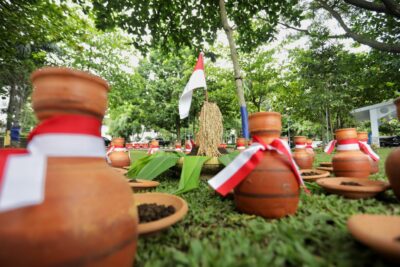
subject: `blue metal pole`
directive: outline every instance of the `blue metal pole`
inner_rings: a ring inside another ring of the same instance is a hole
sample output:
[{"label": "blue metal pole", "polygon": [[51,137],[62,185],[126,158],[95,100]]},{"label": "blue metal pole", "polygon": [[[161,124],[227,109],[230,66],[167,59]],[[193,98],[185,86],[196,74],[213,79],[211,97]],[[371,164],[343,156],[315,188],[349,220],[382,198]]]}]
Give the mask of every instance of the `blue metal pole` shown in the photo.
[{"label": "blue metal pole", "polygon": [[250,138],[248,126],[248,114],[246,106],[241,106],[240,109],[241,115],[242,129],[243,137],[247,139],[249,139]]}]

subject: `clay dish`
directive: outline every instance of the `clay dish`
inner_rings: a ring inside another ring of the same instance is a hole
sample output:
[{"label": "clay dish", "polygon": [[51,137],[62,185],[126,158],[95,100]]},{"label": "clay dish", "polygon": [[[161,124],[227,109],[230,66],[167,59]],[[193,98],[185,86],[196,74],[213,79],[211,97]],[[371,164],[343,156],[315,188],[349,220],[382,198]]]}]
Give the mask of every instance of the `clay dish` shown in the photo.
[{"label": "clay dish", "polygon": [[391,262],[400,263],[400,216],[375,215],[363,214],[352,215],[348,221],[347,224],[348,229],[355,239],[368,246],[380,254]]},{"label": "clay dish", "polygon": [[[325,178],[317,180],[317,184],[324,188],[327,192],[344,196],[344,197],[352,199],[368,198],[373,197],[379,193],[384,191],[389,188],[389,184],[386,182],[369,180],[367,179],[354,178],[344,177],[337,177],[333,178]],[[342,185],[341,182],[353,182],[358,184],[361,186],[355,185]]]},{"label": "clay dish", "polygon": [[[314,169],[304,169],[299,171],[302,176],[302,178],[304,181],[313,182],[319,179],[328,177],[330,174],[330,172],[329,171],[325,171]],[[319,173],[316,175],[309,176],[305,176],[302,174],[307,172],[312,172]]]},{"label": "clay dish", "polygon": [[146,180],[140,179],[136,179],[136,181],[132,180],[129,181],[129,184],[133,191],[133,192],[144,191],[148,189],[152,189],[158,186],[160,183],[156,181]]},{"label": "clay dish", "polygon": [[317,170],[319,170],[333,172],[333,167],[316,167]]},{"label": "clay dish", "polygon": [[139,193],[134,195],[134,202],[137,206],[141,204],[148,203],[155,203],[159,205],[171,205],[176,209],[175,213],[169,216],[156,221],[145,223],[139,223],[138,230],[139,235],[154,233],[162,230],[167,228],[181,220],[187,214],[188,210],[188,206],[185,200],[177,196],[171,194],[163,193]]},{"label": "clay dish", "polygon": [[332,162],[321,162],[320,165],[322,167],[332,167]]}]

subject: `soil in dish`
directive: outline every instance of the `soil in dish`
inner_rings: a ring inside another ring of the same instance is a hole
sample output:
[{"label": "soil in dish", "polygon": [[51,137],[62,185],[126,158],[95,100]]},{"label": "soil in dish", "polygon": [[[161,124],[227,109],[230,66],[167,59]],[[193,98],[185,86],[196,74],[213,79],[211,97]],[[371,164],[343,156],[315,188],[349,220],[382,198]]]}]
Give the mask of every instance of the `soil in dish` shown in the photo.
[{"label": "soil in dish", "polygon": [[362,186],[362,185],[356,182],[350,181],[348,182],[344,181],[340,183],[341,185],[356,186]]},{"label": "soil in dish", "polygon": [[303,171],[302,176],[312,176],[318,175],[322,174],[317,172],[311,171],[309,172],[304,172]]},{"label": "soil in dish", "polygon": [[146,204],[141,204],[138,206],[139,220],[140,223],[145,223],[155,221],[171,215],[175,212],[175,208],[171,205],[167,206],[163,205],[159,205],[155,203],[144,203]]}]

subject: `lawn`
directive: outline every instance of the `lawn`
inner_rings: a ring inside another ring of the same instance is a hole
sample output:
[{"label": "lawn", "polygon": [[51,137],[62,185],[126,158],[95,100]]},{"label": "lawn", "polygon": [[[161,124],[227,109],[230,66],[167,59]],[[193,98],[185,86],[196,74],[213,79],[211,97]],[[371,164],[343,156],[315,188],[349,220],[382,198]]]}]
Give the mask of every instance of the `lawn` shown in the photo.
[{"label": "lawn", "polygon": [[[307,183],[312,192],[311,196],[302,194],[298,210],[295,215],[278,220],[266,220],[260,217],[243,214],[236,211],[232,199],[219,197],[204,180],[200,183],[200,188],[182,195],[189,205],[189,212],[185,219],[168,230],[156,235],[139,238],[135,266],[213,266],[217,267],[231,266],[343,266],[391,266],[380,258],[378,254],[354,240],[347,230],[346,221],[350,215],[360,213],[383,214],[393,214],[400,215],[400,204],[392,192],[388,191],[376,198],[364,200],[348,200],[335,195],[328,195],[315,184]],[[156,180],[162,182],[157,191],[162,192],[174,192],[178,187],[178,177],[171,171]],[[373,179],[386,179],[384,175],[384,162],[390,150],[386,148],[378,151],[381,157],[380,173],[373,176]],[[328,161],[332,157],[318,152],[315,165],[323,161]]]}]

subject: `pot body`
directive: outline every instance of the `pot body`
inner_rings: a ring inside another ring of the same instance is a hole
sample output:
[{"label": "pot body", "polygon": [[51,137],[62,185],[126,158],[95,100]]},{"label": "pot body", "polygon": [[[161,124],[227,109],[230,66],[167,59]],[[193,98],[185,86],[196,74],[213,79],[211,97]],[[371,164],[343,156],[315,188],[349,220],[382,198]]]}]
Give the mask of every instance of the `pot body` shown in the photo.
[{"label": "pot body", "polygon": [[128,151],[114,151],[109,154],[109,159],[111,163],[111,166],[116,167],[122,168],[123,167],[130,166],[130,162],[129,153]]},{"label": "pot body", "polygon": [[137,213],[136,208],[133,204],[133,196],[128,184],[121,174],[117,173],[106,164],[102,158],[48,158],[45,189],[46,193],[43,204],[12,210],[0,214],[0,267],[11,267],[82,266],[105,267],[120,266],[128,267],[132,266],[136,249],[137,229]]},{"label": "pot body", "polygon": [[[234,196],[236,207],[241,211],[249,214],[253,214],[269,218],[280,218],[292,214],[296,212],[299,200],[299,186],[286,158],[275,151],[264,151],[264,157],[256,167],[234,190]],[[260,137],[268,145],[272,140],[279,137],[281,129],[281,114],[274,112],[259,112],[249,116],[249,127],[252,134]]]},{"label": "pot body", "polygon": [[[333,171],[336,177],[342,177],[368,178],[371,170],[371,165],[369,159],[370,158],[358,149],[350,150],[340,150],[338,145],[337,153],[333,156],[332,163]],[[336,138],[339,144],[343,140],[357,140],[357,133],[355,128],[348,128],[336,130]]]},{"label": "pot body", "polygon": [[312,139],[308,139],[306,140],[307,148],[306,146],[306,151],[312,158],[312,162],[314,162],[315,158],[315,153],[312,147],[312,141],[313,143]]},{"label": "pot body", "polygon": [[400,163],[400,148],[395,148],[389,155],[386,160],[385,164],[385,168],[386,174],[388,178],[392,188],[398,200],[400,201],[400,167],[399,169]]}]

